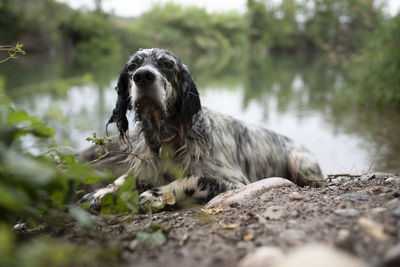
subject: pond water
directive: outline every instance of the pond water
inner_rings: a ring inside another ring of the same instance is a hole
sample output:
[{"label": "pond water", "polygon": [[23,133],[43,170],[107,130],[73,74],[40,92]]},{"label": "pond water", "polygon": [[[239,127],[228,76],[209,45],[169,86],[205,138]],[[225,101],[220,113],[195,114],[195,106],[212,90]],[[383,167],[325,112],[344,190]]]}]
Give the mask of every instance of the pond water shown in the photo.
[{"label": "pond water", "polygon": [[[400,171],[400,117],[395,111],[382,109],[360,108],[344,100],[349,97],[341,88],[345,80],[345,72],[331,66],[324,57],[288,56],[263,57],[244,60],[240,58],[235,60],[213,57],[183,60],[191,68],[201,95],[202,104],[250,123],[260,125],[286,135],[304,145],[316,155],[325,174],[344,173],[358,174],[373,170],[396,172]],[[22,108],[48,121],[50,125],[56,129],[56,135],[51,143],[26,136],[21,143],[22,147],[36,153],[42,152],[52,143],[70,145],[78,150],[90,145],[85,139],[96,131],[97,136],[105,136],[105,125],[113,109],[116,98],[114,88],[118,74],[125,60],[117,57],[91,59],[85,63],[75,63],[60,57],[27,56],[0,65],[0,78],[4,83],[6,93],[17,108]],[[115,128],[110,127],[109,132],[116,134]]]}]

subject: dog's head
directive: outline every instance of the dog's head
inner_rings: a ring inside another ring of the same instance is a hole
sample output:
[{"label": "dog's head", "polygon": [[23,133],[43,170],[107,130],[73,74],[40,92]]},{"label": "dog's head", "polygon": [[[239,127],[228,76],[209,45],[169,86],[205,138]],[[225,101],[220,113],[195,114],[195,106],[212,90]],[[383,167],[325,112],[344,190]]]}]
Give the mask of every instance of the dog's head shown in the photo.
[{"label": "dog's head", "polygon": [[188,68],[171,52],[163,49],[155,48],[140,50],[132,55],[121,72],[116,89],[118,96],[116,106],[108,123],[116,122],[121,136],[126,138],[126,133],[128,129],[128,121],[126,116],[127,110],[134,110],[136,119],[144,132],[147,144],[155,149],[159,148],[164,139],[168,139],[181,132],[189,129],[194,115],[201,109],[199,95]]}]

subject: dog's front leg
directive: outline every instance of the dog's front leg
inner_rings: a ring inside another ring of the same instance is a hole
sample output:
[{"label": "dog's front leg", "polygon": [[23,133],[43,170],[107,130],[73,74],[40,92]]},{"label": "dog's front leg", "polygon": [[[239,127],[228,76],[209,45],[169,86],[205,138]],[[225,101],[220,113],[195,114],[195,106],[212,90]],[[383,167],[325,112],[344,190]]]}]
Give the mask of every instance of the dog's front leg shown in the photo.
[{"label": "dog's front leg", "polygon": [[146,191],[139,195],[139,202],[140,210],[144,212],[156,212],[165,208],[172,203],[166,200],[168,192],[173,193],[174,203],[178,204],[189,197],[197,202],[205,202],[209,200],[220,193],[243,186],[240,184],[235,184],[221,179],[195,176],[189,176],[175,181],[164,186],[154,188]]},{"label": "dog's front leg", "polygon": [[99,189],[93,192],[87,194],[82,197],[78,202],[78,204],[83,204],[81,203],[89,202],[90,207],[96,210],[99,210],[101,206],[101,202],[102,198],[108,194],[114,193],[118,191],[128,177],[128,174],[124,174],[118,178],[111,184],[110,184],[104,188]]}]

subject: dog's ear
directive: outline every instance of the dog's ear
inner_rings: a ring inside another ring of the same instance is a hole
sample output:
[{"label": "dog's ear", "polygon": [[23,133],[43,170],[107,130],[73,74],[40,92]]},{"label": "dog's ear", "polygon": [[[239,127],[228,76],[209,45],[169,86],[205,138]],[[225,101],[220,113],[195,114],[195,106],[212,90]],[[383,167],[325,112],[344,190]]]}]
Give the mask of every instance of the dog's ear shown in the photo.
[{"label": "dog's ear", "polygon": [[125,67],[120,74],[117,85],[115,89],[117,92],[118,96],[117,100],[116,105],[108,122],[107,125],[115,122],[119,131],[121,137],[126,137],[126,133],[128,129],[129,125],[128,120],[126,114],[128,110],[132,110],[129,91],[129,80],[128,73]]},{"label": "dog's ear", "polygon": [[190,72],[190,71],[186,66],[182,64],[181,82],[182,87],[181,104],[182,109],[181,111],[182,117],[182,121],[185,126],[190,127],[189,125],[191,124],[193,116],[200,110],[201,110],[201,106],[199,94]]}]

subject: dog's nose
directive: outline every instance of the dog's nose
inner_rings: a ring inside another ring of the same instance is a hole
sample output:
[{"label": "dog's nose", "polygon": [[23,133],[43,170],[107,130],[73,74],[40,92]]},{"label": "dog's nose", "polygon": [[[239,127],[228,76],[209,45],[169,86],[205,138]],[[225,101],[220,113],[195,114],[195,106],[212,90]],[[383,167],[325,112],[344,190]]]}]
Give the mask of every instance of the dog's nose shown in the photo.
[{"label": "dog's nose", "polygon": [[155,80],[155,72],[154,74],[151,70],[145,69],[140,69],[136,71],[133,77],[133,81],[134,81],[136,85],[140,86],[144,86],[152,84]]}]

